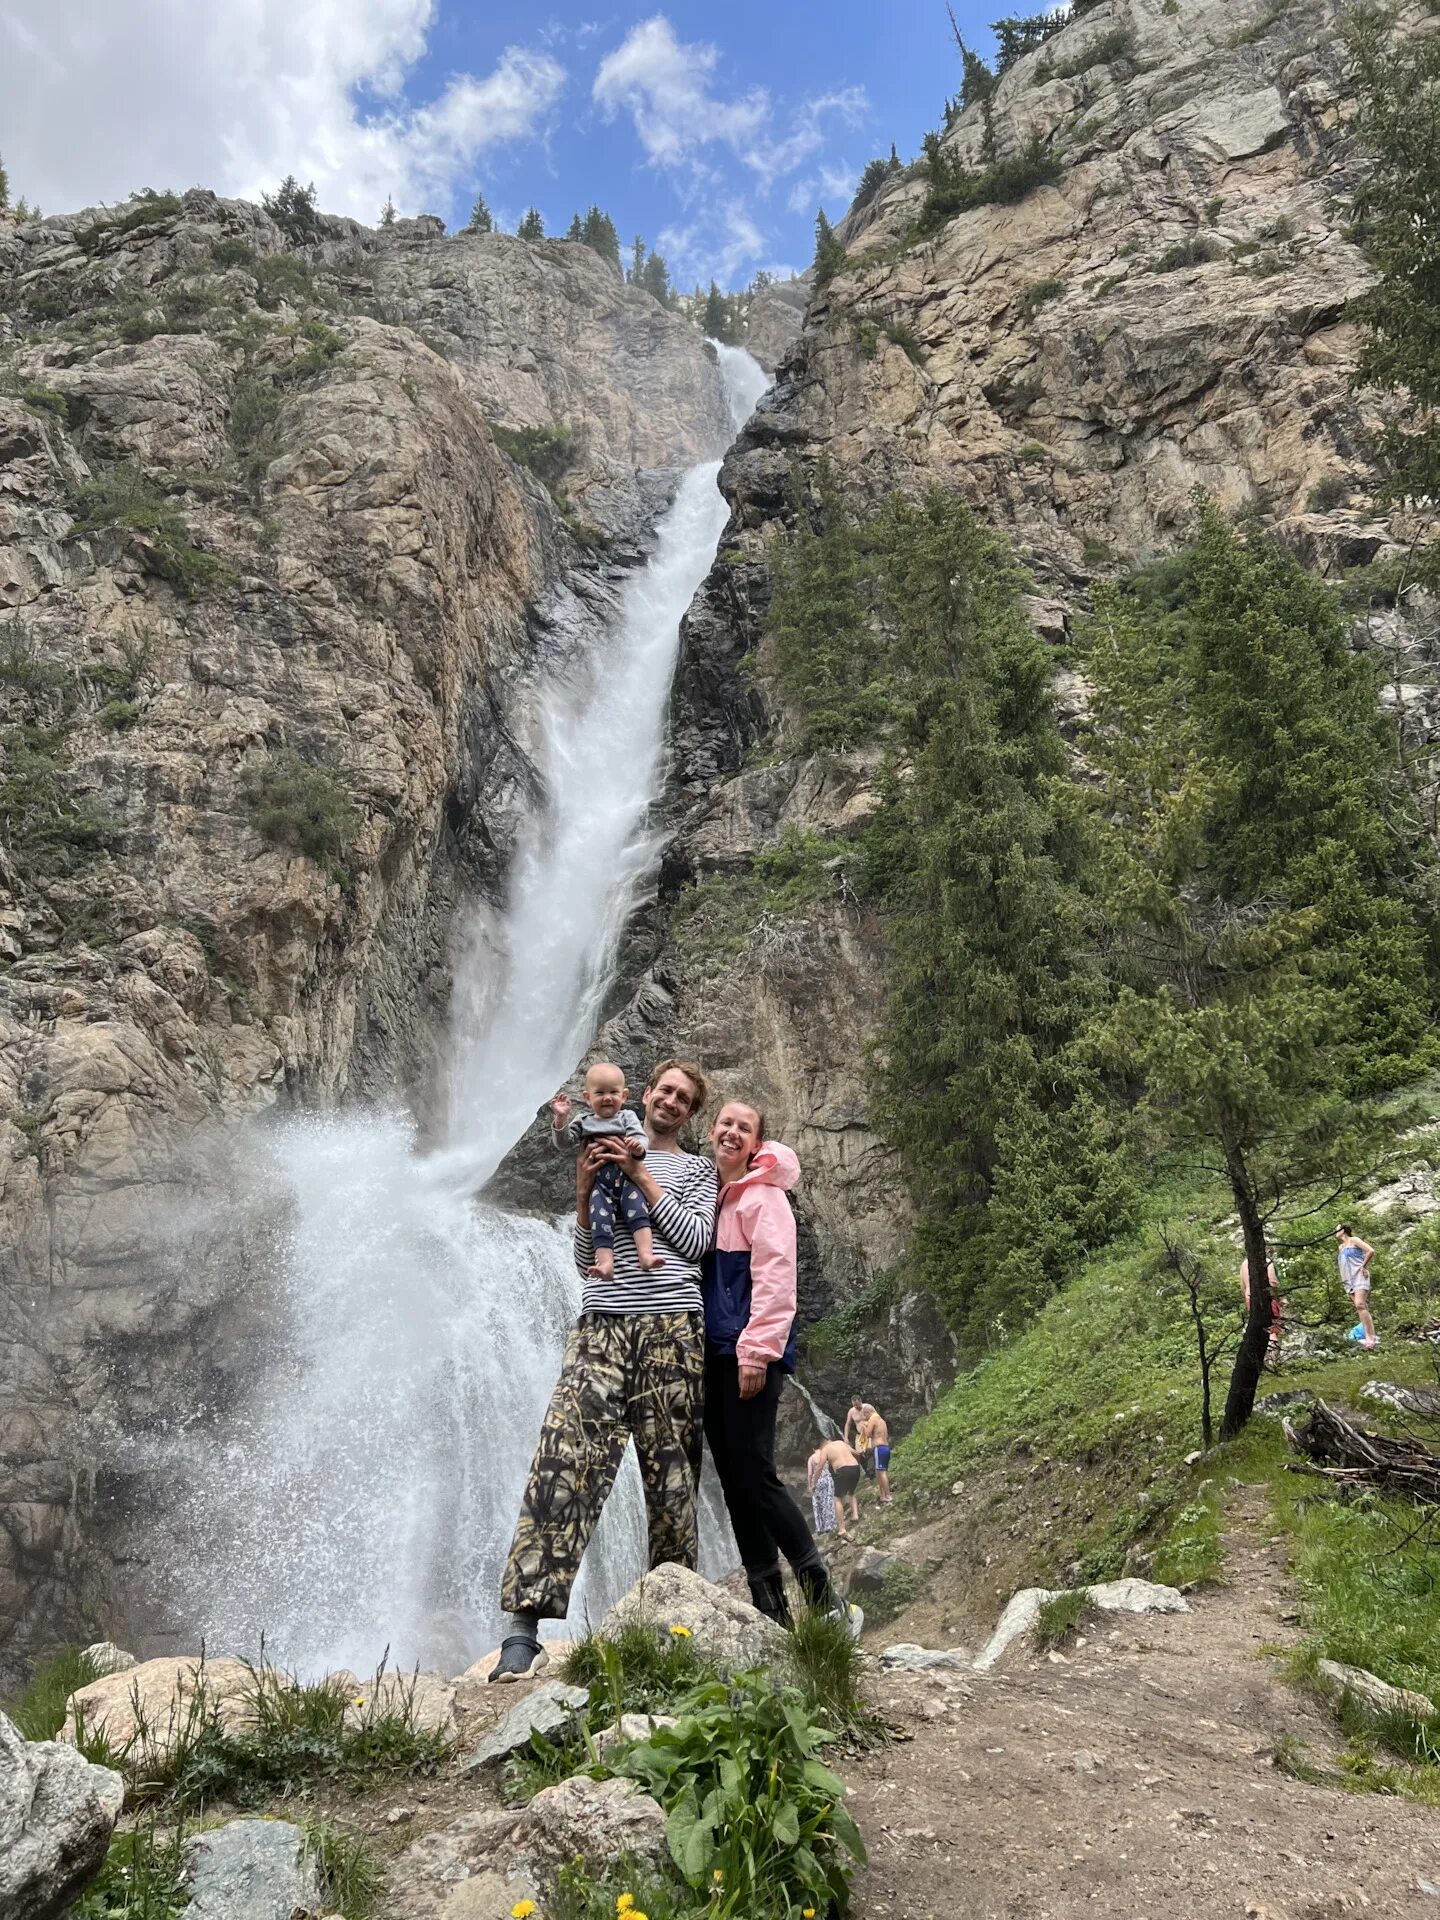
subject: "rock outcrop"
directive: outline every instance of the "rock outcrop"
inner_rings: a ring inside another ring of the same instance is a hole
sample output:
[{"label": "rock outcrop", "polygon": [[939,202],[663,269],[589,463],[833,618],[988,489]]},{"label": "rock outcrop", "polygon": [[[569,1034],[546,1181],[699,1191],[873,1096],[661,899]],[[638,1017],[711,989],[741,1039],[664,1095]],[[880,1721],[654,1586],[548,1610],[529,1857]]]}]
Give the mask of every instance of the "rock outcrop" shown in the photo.
[{"label": "rock outcrop", "polygon": [[6,1716],[0,1713],[0,1910],[8,1920],[50,1920],[67,1909],[104,1859],[123,1802],[125,1785],[119,1774],[88,1762],[71,1748],[54,1742],[26,1742]]},{"label": "rock outcrop", "polygon": [[[728,434],[717,368],[695,329],[624,283],[587,248],[479,236],[383,235],[330,219],[301,253],[256,209],[197,190],[35,223],[0,217],[0,1336],[0,1610],[12,1659],[40,1632],[69,1632],[100,1597],[84,1547],[114,1433],[173,1405],[176,1386],[214,1406],[232,1392],[263,1297],[271,1219],[225,1123],[269,1108],[379,1090],[435,1099],[456,903],[502,900],[517,826],[534,800],[535,685],[590,643],[669,492],[664,476],[634,472],[718,454]],[[495,444],[490,424],[574,430],[582,460],[557,496]]]}]

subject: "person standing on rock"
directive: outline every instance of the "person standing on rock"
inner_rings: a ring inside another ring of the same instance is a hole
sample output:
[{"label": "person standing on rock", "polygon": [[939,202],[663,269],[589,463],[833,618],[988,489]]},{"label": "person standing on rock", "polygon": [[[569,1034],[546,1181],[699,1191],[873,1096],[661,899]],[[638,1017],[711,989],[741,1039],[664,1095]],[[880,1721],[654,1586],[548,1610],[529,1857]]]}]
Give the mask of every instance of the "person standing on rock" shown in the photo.
[{"label": "person standing on rock", "polygon": [[892,1504],[888,1475],[890,1452],[888,1423],[869,1402],[862,1406],[863,1423],[860,1435],[861,1450],[870,1455],[877,1487],[878,1504],[885,1508]]},{"label": "person standing on rock", "polygon": [[730,1101],[722,1109],[710,1133],[720,1185],[713,1243],[702,1274],[705,1321],[705,1430],[755,1607],[784,1626],[791,1620],[780,1558],[788,1560],[808,1603],[846,1621],[857,1637],[864,1621],[859,1609],[839,1600],[804,1515],[780,1479],[774,1460],[777,1409],[786,1376],[794,1371],[797,1294],[796,1226],[786,1194],[799,1180],[799,1162],[788,1146],[765,1139],[763,1114],[746,1103]]},{"label": "person standing on rock", "polygon": [[[672,1561],[693,1569],[697,1558],[697,1493],[702,1451],[701,1403],[705,1368],[700,1266],[712,1236],[717,1190],[716,1169],[708,1160],[679,1149],[680,1131],[703,1109],[707,1083],[695,1062],[669,1059],[656,1066],[642,1096],[647,1147],[644,1160],[632,1159],[622,1138],[593,1141],[578,1161],[574,1259],[584,1282],[580,1310],[546,1414],[502,1581],[502,1606],[511,1619],[491,1681],[528,1680],[547,1663],[537,1632],[540,1619],[565,1617],[582,1558],[631,1437],[635,1442],[647,1508],[650,1568]],[[644,1269],[627,1234],[617,1241],[613,1276],[597,1277],[590,1223],[590,1190],[601,1166],[620,1162],[643,1196],[664,1266]]]},{"label": "person standing on rock", "polygon": [[[809,1483],[813,1494],[821,1472],[827,1473],[833,1481],[834,1502],[839,1518],[838,1530],[841,1538],[848,1538],[844,1510],[849,1506],[851,1524],[859,1524],[858,1489],[861,1476],[860,1463],[853,1449],[842,1439],[829,1439],[821,1442],[808,1461]],[[823,1532],[831,1529],[817,1528]]]},{"label": "person standing on rock", "polygon": [[1339,1271],[1342,1283],[1354,1306],[1359,1324],[1363,1329],[1362,1346],[1371,1350],[1379,1344],[1369,1303],[1371,1286],[1370,1265],[1375,1250],[1353,1233],[1348,1225],[1340,1224],[1336,1229]]}]

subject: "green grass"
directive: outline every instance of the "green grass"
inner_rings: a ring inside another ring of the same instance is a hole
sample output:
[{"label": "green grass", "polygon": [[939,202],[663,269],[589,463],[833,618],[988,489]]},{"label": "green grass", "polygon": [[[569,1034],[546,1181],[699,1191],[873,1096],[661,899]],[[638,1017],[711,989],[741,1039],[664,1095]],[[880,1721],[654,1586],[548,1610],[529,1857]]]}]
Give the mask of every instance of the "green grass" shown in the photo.
[{"label": "green grass", "polygon": [[902,1560],[895,1560],[884,1569],[880,1591],[862,1597],[868,1625],[874,1626],[883,1624],[891,1620],[919,1597],[924,1587],[923,1576],[918,1568]]},{"label": "green grass", "polygon": [[344,1915],[345,1920],[368,1920],[375,1914],[384,1873],[366,1836],[350,1833],[322,1819],[310,1818],[304,1823],[305,1850],[315,1864],[325,1908]]},{"label": "green grass", "polygon": [[567,1684],[589,1688],[596,1704],[608,1704],[615,1718],[620,1712],[655,1713],[667,1711],[676,1701],[686,1696],[708,1673],[687,1636],[670,1634],[665,1624],[630,1621],[603,1637],[592,1634],[572,1647],[560,1672]]},{"label": "green grass", "polygon": [[168,1828],[160,1826],[153,1816],[131,1829],[115,1834],[98,1875],[90,1882],[78,1904],[69,1910],[69,1920],[178,1920],[190,1905],[191,1891],[184,1879],[186,1828],[182,1822]]},{"label": "green grass", "polygon": [[795,1612],[787,1643],[788,1673],[812,1713],[832,1731],[850,1741],[867,1746],[887,1743],[891,1735],[887,1721],[864,1703],[859,1688],[865,1659],[846,1622],[808,1606]]},{"label": "green grass", "polygon": [[53,1740],[65,1723],[65,1707],[70,1695],[97,1678],[93,1666],[79,1649],[68,1648],[38,1666],[23,1693],[15,1699],[0,1704],[24,1738],[34,1741]]},{"label": "green grass", "polygon": [[1040,1606],[1031,1634],[1033,1645],[1040,1652],[1058,1649],[1072,1639],[1089,1607],[1088,1595],[1085,1588],[1058,1593]]}]

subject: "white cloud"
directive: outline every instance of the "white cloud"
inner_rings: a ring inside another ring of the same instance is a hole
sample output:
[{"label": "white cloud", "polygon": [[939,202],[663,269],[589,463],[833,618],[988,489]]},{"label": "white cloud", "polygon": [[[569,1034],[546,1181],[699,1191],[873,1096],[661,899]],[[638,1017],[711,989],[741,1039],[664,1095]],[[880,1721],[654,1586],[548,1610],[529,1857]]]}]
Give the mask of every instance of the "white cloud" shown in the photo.
[{"label": "white cloud", "polygon": [[787,208],[793,215],[813,214],[822,206],[833,221],[838,221],[847,209],[858,184],[858,176],[853,168],[843,162],[836,165],[821,164],[816,173],[796,181],[787,198]]},{"label": "white cloud", "polygon": [[673,282],[681,288],[716,280],[722,288],[732,287],[751,278],[767,244],[767,238],[739,200],[732,199],[686,225],[665,227],[659,236],[659,246],[667,261]]},{"label": "white cloud", "polygon": [[826,116],[834,115],[854,126],[868,115],[868,99],[862,87],[846,88],[808,100],[792,110],[784,129],[776,131],[776,108],[767,90],[760,86],[727,100],[712,90],[720,53],[711,43],[681,43],[665,15],[657,15],[633,28],[618,48],[606,55],[598,68],[591,93],[607,119],[628,111],[646,156],[652,164],[699,173],[710,184],[716,177],[699,158],[707,147],[726,146],[745,166],[768,180],[800,167],[824,146]]},{"label": "white cloud", "polygon": [[373,221],[388,193],[405,212],[441,202],[470,185],[476,163],[489,149],[540,134],[565,85],[564,68],[547,52],[511,46],[487,75],[455,74],[435,97],[415,107],[402,97],[406,81],[426,50],[437,0],[0,0],[0,123],[13,190],[55,212],[122,197],[139,187],[209,185],[224,193],[254,197],[288,173],[316,184],[320,206]]}]

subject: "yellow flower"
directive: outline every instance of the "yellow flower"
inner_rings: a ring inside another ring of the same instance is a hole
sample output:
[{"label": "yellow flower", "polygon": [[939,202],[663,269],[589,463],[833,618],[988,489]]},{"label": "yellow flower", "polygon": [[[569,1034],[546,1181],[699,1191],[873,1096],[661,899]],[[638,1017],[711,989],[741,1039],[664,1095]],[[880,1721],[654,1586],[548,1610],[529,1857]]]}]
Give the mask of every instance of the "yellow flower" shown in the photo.
[{"label": "yellow flower", "polygon": [[641,1910],[633,1908],[629,1910],[630,1920],[648,1920],[648,1917]]},{"label": "yellow flower", "polygon": [[366,1703],[363,1696],[359,1696],[354,1700],[353,1705],[358,1708],[363,1708]]},{"label": "yellow flower", "polygon": [[536,1902],[527,1899],[517,1902],[511,1909],[512,1920],[528,1920],[536,1913]]},{"label": "yellow flower", "polygon": [[722,1882],[724,1878],[724,1869],[717,1868],[712,1871],[712,1879],[716,1882]]},{"label": "yellow flower", "polygon": [[812,1907],[808,1907],[802,1910],[802,1920],[815,1920],[816,1909]]},{"label": "yellow flower", "polygon": [[617,1914],[626,1914],[632,1911],[634,1904],[634,1896],[628,1892],[622,1892],[616,1899]]},{"label": "yellow flower", "polygon": [[691,1629],[683,1625],[671,1625],[669,1631],[672,1636],[681,1639],[693,1638]]}]

